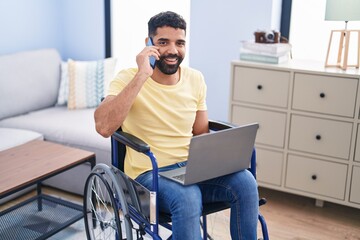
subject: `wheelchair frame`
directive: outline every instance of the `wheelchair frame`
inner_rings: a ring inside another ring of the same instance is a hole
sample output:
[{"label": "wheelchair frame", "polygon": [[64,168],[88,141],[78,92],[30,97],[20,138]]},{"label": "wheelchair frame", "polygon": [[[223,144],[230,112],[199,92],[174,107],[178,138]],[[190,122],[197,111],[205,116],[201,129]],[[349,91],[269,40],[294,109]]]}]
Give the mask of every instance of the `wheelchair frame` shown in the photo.
[{"label": "wheelchair frame", "polygon": [[[112,167],[105,164],[97,164],[93,169],[86,181],[84,193],[84,216],[87,239],[104,239],[107,236],[102,235],[102,231],[110,230],[114,230],[115,239],[122,239],[123,232],[125,231],[127,240],[132,240],[134,231],[136,231],[137,239],[143,239],[143,235],[148,234],[155,240],[161,240],[159,233],[159,225],[171,230],[171,225],[167,222],[160,222],[159,208],[157,203],[158,181],[158,168],[157,161],[149,146],[140,139],[128,133],[120,131],[115,132],[111,137],[112,153]],[[143,210],[136,187],[136,182],[125,175],[126,174],[114,166],[119,166],[123,169],[123,163],[119,164],[119,153],[118,149],[119,143],[130,147],[136,151],[140,152],[148,156],[151,159],[153,180],[152,187],[153,191],[149,191],[143,187],[140,191],[145,191],[145,195],[149,198],[149,210],[144,215]],[[202,217],[203,239],[211,238],[207,232],[207,226],[206,215],[226,209],[230,206],[226,205],[214,210],[203,213]],[[114,215],[108,220],[102,219],[103,211],[106,207],[101,208],[101,204],[107,204],[104,202],[109,202],[113,209]],[[233,127],[233,126],[222,122],[210,121],[209,124],[210,129],[215,131]],[[264,217],[259,213],[258,219],[261,225],[264,240],[269,240],[267,226]],[[250,170],[256,180],[256,153],[254,148],[251,160]],[[96,228],[100,230],[100,234],[103,238],[97,238],[95,231]],[[259,206],[266,203],[266,199],[260,199]],[[133,222],[138,225],[138,229],[133,228]],[[120,220],[119,211],[122,213],[123,220]],[[103,194],[105,199],[96,199]],[[104,194],[106,190],[109,194]]]}]

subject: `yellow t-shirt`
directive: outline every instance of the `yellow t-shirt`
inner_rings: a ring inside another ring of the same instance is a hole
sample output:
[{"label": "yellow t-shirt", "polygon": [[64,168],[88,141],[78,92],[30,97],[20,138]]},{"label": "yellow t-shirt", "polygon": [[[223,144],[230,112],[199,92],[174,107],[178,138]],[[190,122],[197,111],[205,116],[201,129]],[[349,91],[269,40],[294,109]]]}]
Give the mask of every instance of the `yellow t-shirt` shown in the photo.
[{"label": "yellow t-shirt", "polygon": [[[122,126],[123,131],[133,134],[147,143],[154,154],[160,167],[169,165],[186,160],[188,156],[188,151],[190,140],[192,136],[192,128],[195,120],[196,112],[200,110],[207,110],[206,101],[206,86],[203,75],[198,71],[185,67],[181,67],[180,79],[176,85],[163,85],[156,82],[150,78],[146,81],[136,98]],[[152,169],[151,160],[145,155],[128,148],[125,160],[125,170],[126,174],[133,178],[148,170]],[[110,83],[108,95],[117,95],[134,77],[137,71],[136,67],[120,71],[112,82]]]}]

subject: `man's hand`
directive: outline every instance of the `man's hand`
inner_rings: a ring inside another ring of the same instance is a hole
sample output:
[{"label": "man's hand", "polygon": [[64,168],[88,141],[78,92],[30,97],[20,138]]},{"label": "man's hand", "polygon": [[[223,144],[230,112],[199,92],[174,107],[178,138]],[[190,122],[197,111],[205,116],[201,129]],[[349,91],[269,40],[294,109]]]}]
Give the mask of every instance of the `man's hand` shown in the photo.
[{"label": "man's hand", "polygon": [[159,50],[159,48],[155,46],[147,46],[136,56],[136,60],[138,67],[138,73],[143,74],[145,74],[146,77],[150,77],[153,73],[153,70],[150,64],[149,57],[152,56],[153,56],[157,59],[155,60],[159,60],[160,54],[158,50]]},{"label": "man's hand", "polygon": [[96,129],[99,134],[105,137],[110,137],[113,132],[117,130],[121,126],[127,115],[136,97],[143,85],[149,77],[153,75],[153,70],[150,64],[149,57],[154,56],[158,61],[160,54],[158,50],[159,48],[155,46],[147,46],[137,55],[136,59],[138,67],[138,71],[135,75],[133,79],[117,96],[107,96],[103,102],[99,105],[95,112],[94,116],[96,125]]}]

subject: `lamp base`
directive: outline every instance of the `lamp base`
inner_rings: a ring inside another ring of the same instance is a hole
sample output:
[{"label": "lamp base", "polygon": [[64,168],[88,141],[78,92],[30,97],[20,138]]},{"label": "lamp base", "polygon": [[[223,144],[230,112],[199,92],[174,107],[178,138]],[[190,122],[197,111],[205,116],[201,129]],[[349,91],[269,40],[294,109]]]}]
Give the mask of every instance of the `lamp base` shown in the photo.
[{"label": "lamp base", "polygon": [[[354,67],[359,68],[360,66],[360,30],[332,30],[331,33],[328,48],[325,65],[325,67],[338,67],[346,71],[347,67]],[[350,34],[352,33],[357,33],[358,38],[357,49],[357,64],[349,65],[348,62],[349,45],[350,39]],[[340,33],[340,38],[338,51],[337,60],[336,64],[329,64],[329,57],[331,46],[332,39],[333,35],[338,32]],[[344,49],[344,54],[343,52]]]}]

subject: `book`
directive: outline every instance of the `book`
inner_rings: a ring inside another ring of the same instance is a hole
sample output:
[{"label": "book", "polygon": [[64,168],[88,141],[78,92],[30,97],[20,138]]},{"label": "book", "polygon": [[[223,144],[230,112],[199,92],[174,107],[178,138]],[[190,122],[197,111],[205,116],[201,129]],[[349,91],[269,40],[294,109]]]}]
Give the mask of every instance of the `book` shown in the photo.
[{"label": "book", "polygon": [[242,49],[251,51],[255,52],[259,54],[270,55],[274,55],[278,56],[283,55],[291,51],[291,44],[285,43],[265,43],[247,42],[243,42],[242,45]]},{"label": "book", "polygon": [[262,55],[271,56],[275,56],[277,57],[285,55],[289,53],[289,51],[280,52],[276,53],[270,53],[265,51],[265,52],[263,51],[251,50],[243,48],[240,48],[240,53],[246,53]]},{"label": "book", "polygon": [[287,54],[280,56],[274,56],[258,54],[248,53],[241,52],[240,55],[240,60],[249,61],[259,62],[277,64],[287,62],[289,59],[289,54]]}]

